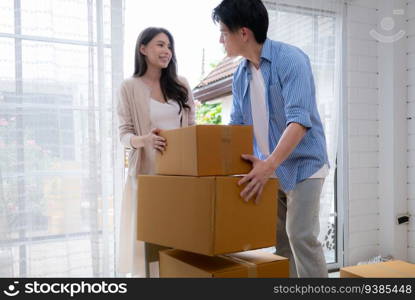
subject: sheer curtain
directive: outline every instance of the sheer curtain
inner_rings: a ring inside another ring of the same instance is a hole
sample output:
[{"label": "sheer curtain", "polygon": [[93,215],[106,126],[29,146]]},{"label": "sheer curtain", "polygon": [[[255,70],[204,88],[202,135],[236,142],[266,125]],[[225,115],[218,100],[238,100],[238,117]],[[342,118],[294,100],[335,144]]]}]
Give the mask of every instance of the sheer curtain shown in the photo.
[{"label": "sheer curtain", "polygon": [[122,153],[115,142],[116,133],[114,92],[118,87],[122,78],[122,28],[123,0],[0,0],[0,277],[97,277],[114,275],[114,246],[115,220],[114,203],[119,202],[122,186]]},{"label": "sheer curtain", "polygon": [[271,0],[264,2],[269,10],[270,26],[268,34],[270,38],[294,45],[302,49],[310,58],[316,85],[316,94],[319,112],[322,120],[326,135],[329,159],[331,167],[322,192],[320,217],[320,240],[324,247],[327,263],[333,263],[337,261],[336,254],[336,194],[335,184],[336,160],[338,144],[339,109],[341,100],[342,36],[342,19],[343,1],[331,0]]}]

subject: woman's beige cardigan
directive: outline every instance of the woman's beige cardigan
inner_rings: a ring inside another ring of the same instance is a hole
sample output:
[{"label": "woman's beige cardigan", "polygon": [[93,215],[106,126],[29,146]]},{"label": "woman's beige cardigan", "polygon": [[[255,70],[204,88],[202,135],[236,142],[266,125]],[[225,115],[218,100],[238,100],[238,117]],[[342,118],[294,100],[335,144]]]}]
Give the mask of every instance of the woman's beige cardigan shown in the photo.
[{"label": "woman's beige cardigan", "polygon": [[[146,144],[143,136],[149,133],[153,129],[150,117],[150,90],[146,84],[139,78],[131,77],[122,82],[119,92],[118,107],[117,107],[119,123],[119,134],[121,142],[124,146],[132,149],[129,156],[129,170],[128,174],[131,176],[136,176],[139,174],[154,174],[154,151],[151,145]],[[190,109],[183,109],[181,119],[181,127],[187,127],[195,124],[195,110],[192,92],[186,79],[180,76],[179,80],[185,85],[188,90],[188,105]],[[130,141],[133,135],[139,136],[139,141],[141,144],[139,148],[133,148]]]}]

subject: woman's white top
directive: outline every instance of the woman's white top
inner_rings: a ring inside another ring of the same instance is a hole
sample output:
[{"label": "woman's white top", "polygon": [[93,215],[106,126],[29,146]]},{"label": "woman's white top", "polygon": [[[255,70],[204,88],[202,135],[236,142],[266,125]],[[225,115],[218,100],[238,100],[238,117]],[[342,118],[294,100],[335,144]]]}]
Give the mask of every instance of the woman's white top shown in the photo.
[{"label": "woman's white top", "polygon": [[174,129],[180,128],[180,121],[181,115],[179,115],[180,105],[175,101],[169,100],[165,103],[156,100],[151,98],[150,103],[150,119],[152,123],[152,127],[161,129],[165,130]]}]

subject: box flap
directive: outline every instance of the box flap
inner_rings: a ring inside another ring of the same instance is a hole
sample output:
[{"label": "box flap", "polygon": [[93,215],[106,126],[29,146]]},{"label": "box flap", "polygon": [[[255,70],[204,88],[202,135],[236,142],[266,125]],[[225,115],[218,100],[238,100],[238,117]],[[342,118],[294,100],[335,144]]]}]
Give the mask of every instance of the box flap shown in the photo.
[{"label": "box flap", "polygon": [[179,261],[192,266],[197,269],[202,270],[211,274],[241,268],[241,265],[231,260],[225,258],[221,256],[208,256],[180,250],[174,249],[170,249],[172,250],[167,250],[160,252],[160,257],[162,252],[163,252],[163,255],[167,255],[178,260]]},{"label": "box flap", "polygon": [[198,267],[191,263],[181,263],[186,259],[179,253],[189,253],[191,252],[186,252],[174,250],[165,250],[160,252],[160,258],[159,269],[160,277],[167,278],[171,277],[178,278],[212,278],[213,274],[207,271],[202,268],[198,268]]},{"label": "box flap", "polygon": [[[281,257],[259,250],[254,253],[246,252],[243,256],[238,256],[239,253],[211,257],[175,249],[160,251],[160,274],[162,277],[209,277],[228,278],[269,277],[267,278],[288,277],[289,273],[288,259]],[[211,275],[207,276],[206,273]]]},{"label": "box flap", "polygon": [[249,262],[259,265],[272,262],[281,261],[287,260],[287,258],[273,254],[273,253],[266,252],[262,250],[254,250],[250,251],[241,252],[230,254],[232,256],[243,260]]},{"label": "box flap", "polygon": [[285,278],[289,277],[289,261],[287,258],[276,255],[272,253],[266,252],[263,250],[255,250],[251,251],[248,251],[224,255],[229,259],[239,262],[243,268],[237,273],[233,270],[225,270],[220,273],[215,274],[215,277],[236,277],[263,278]]}]

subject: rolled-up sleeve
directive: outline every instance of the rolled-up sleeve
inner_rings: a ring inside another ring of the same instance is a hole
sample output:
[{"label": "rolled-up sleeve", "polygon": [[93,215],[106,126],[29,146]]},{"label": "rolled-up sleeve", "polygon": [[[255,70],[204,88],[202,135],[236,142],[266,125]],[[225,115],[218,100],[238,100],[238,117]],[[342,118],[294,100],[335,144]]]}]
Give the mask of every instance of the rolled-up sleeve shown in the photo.
[{"label": "rolled-up sleeve", "polygon": [[284,64],[280,71],[280,73],[282,84],[282,94],[284,99],[284,103],[286,119],[286,127],[291,123],[297,123],[309,129],[313,126],[310,117],[312,101],[315,91],[311,68],[308,58],[300,53],[295,53],[293,56],[292,52],[290,55],[285,55],[283,58]]}]

